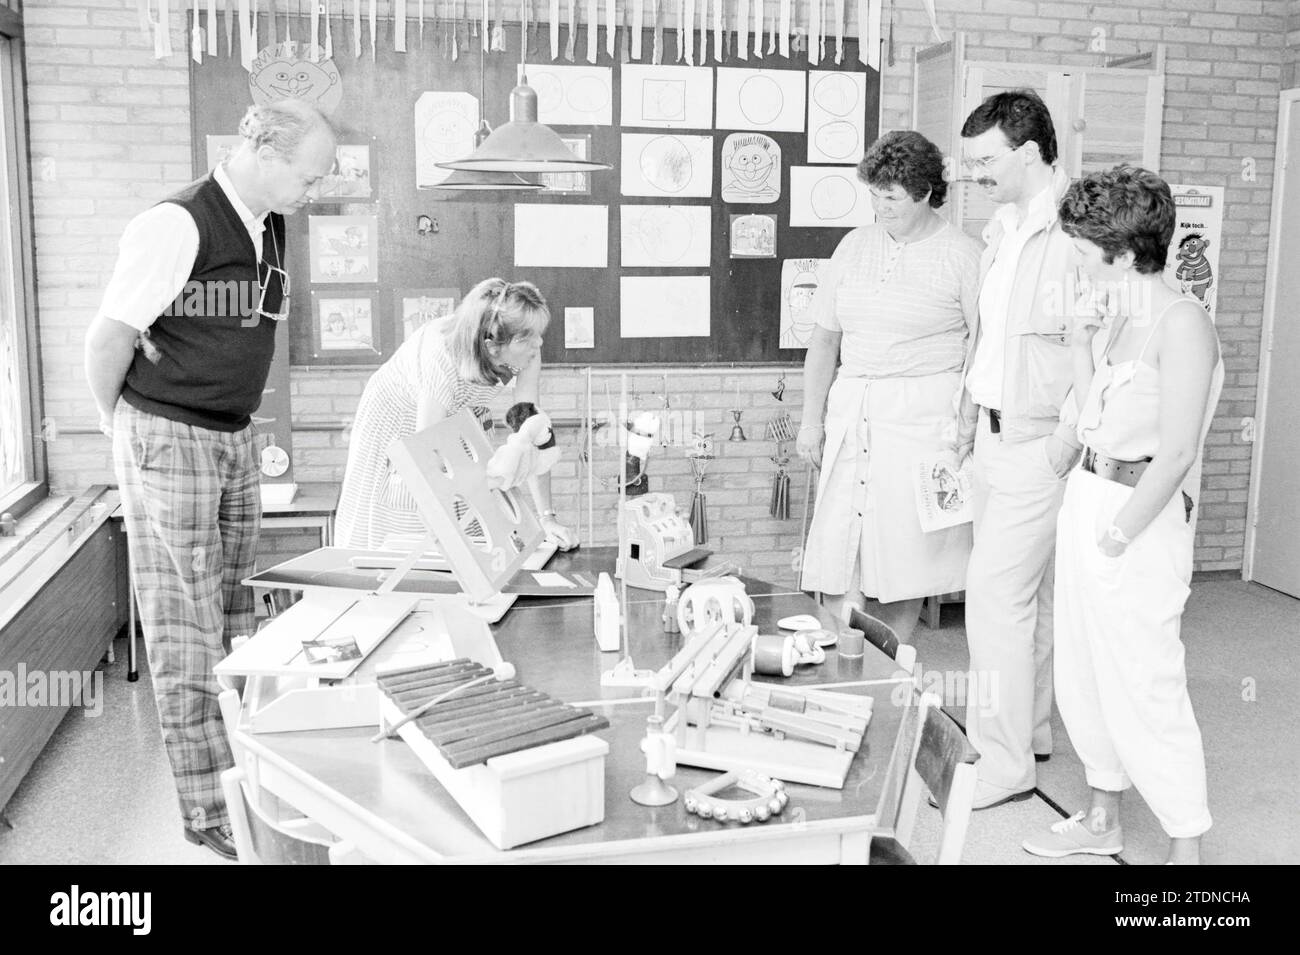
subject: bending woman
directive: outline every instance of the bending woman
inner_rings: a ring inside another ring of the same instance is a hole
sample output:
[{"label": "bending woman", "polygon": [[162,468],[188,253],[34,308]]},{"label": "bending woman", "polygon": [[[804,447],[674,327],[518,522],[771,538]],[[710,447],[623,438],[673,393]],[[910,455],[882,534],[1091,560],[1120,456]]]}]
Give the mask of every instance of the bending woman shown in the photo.
[{"label": "bending woman", "polygon": [[[451,316],[422,325],[368,381],[356,412],[335,527],[336,546],[377,550],[389,536],[427,534],[411,496],[389,463],[388,448],[396,442],[468,407],[488,406],[508,384],[513,385],[515,402],[538,402],[542,338],[551,316],[540,291],[529,282],[510,283],[495,277],[476,284]],[[551,505],[549,474],[529,480],[529,488],[541,514],[542,527],[564,548],[575,546],[569,531],[557,521]]]},{"label": "bending woman", "polygon": [[1095,290],[1106,294],[1115,317],[1098,337],[1098,319],[1079,323],[1074,334],[1075,396],[1084,395],[1077,432],[1085,454],[1069,477],[1058,521],[1055,590],[1055,692],[1058,706],[1091,788],[1091,807],[1023,842],[1032,854],[1055,857],[1079,853],[1115,855],[1123,848],[1118,812],[1121,792],[1134,784],[1170,837],[1170,863],[1199,863],[1199,838],[1210,826],[1202,741],[1187,690],[1180,624],[1192,573],[1194,496],[1199,493],[1200,456],[1222,383],[1223,368],[1214,327],[1200,301],[1169,289],[1161,279],[1176,216],[1168,184],[1146,169],[1121,167],[1090,175],[1070,187],[1059,208],[1062,227],[1071,237]]},{"label": "bending woman", "polygon": [[914,472],[921,459],[943,459],[955,469],[959,455],[954,397],[959,391],[969,325],[976,313],[981,245],[936,214],[947,193],[941,152],[917,132],[893,132],[875,141],[858,168],[858,177],[868,184],[878,222],[851,232],[837,247],[810,307],[816,324],[804,363],[805,405],[796,447],[800,456],[821,467],[816,506],[805,551],[802,588],[822,592],[824,601],[838,611],[846,600],[862,605],[893,628],[902,642],[909,643],[924,597],[963,589],[971,542],[971,524],[926,533],[921,530],[915,501]]}]

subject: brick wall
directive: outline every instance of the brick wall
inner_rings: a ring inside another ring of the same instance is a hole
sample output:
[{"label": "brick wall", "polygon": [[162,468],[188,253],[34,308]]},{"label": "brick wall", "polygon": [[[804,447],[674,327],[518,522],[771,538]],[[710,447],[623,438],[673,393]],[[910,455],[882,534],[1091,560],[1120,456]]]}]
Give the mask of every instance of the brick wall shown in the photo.
[{"label": "brick wall", "polygon": [[1286,51],[1284,59],[1283,88],[1293,88],[1300,84],[1300,73],[1297,69],[1297,64],[1300,59],[1300,0],[1286,0],[1286,12],[1287,16]]},{"label": "brick wall", "polygon": [[[1167,77],[1162,171],[1172,180],[1227,187],[1219,319],[1228,377],[1207,448],[1205,505],[1197,541],[1197,567],[1206,571],[1241,567],[1251,448],[1240,440],[1241,418],[1254,412],[1278,90],[1293,82],[1300,37],[1300,0],[1197,0],[1070,3],[1027,0],[937,0],[939,29],[948,37],[954,28],[966,32],[971,59],[1097,63],[1086,51],[1098,25],[1107,30],[1108,54],[1123,55],[1166,43]],[[65,433],[94,424],[81,370],[81,340],[113,265],[117,238],[130,215],[190,180],[187,71],[181,25],[188,3],[172,0],[174,57],[159,63],[138,28],[134,0],[28,0],[26,7],[40,314],[47,414],[56,426],[49,446],[51,482],[62,492],[107,479],[111,472],[106,441],[96,435]],[[726,442],[738,396],[749,438],[761,437],[763,421],[784,407],[798,417],[799,375],[788,368],[785,403],[771,399],[779,372],[683,375],[670,380],[670,408],[694,413],[693,425],[716,432],[718,456],[708,471],[711,545],[758,573],[784,579],[799,538],[805,475],[797,467],[791,477],[791,520],[778,522],[766,516],[773,471],[771,442]],[[368,371],[294,369],[296,470],[300,480],[338,480],[347,457],[343,424],[351,417]],[[883,67],[882,129],[910,126],[912,51],[934,42],[922,0],[897,0],[894,4],[893,65]],[[544,402],[560,417],[574,417],[583,405],[586,379],[573,369],[549,369],[544,379]],[[655,486],[688,501],[691,482],[682,447],[656,450],[649,467]],[[565,517],[576,523],[580,484],[572,454],[555,477],[556,500]],[[659,408],[663,380],[655,376],[634,379],[635,407]],[[609,540],[611,493],[598,486],[595,540]],[[597,477],[612,478],[617,460],[609,447],[596,449]],[[604,379],[595,382],[597,415],[605,408]],[[1243,160],[1254,160],[1254,181],[1243,180]],[[573,448],[577,433],[566,431],[560,441]]]}]

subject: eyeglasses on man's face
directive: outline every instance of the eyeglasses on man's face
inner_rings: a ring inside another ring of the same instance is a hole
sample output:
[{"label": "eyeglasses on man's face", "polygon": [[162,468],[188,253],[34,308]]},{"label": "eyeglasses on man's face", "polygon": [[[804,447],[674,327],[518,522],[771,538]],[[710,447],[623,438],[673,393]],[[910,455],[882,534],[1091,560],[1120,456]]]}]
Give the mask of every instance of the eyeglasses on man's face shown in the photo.
[{"label": "eyeglasses on man's face", "polygon": [[1019,150],[1024,144],[1020,146],[1013,147],[994,155],[976,158],[964,157],[961,165],[968,170],[984,172],[992,168],[995,163]]}]

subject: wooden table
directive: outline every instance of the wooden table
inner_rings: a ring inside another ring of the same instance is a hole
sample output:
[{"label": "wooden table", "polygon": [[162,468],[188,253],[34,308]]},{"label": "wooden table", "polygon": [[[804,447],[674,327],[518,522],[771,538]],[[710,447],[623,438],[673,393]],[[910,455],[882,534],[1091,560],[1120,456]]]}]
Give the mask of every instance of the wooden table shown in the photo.
[{"label": "wooden table", "polygon": [[[598,711],[609,718],[610,728],[598,734],[611,744],[605,771],[606,818],[602,824],[558,835],[505,852],[495,849],[401,739],[371,744],[372,728],[269,734],[236,733],[236,746],[254,785],[283,799],[378,863],[658,862],[691,863],[749,862],[866,863],[877,804],[902,716],[894,700],[910,694],[911,679],[869,644],[863,659],[842,659],[831,649],[824,665],[802,668],[782,684],[830,687],[875,698],[874,710],[862,748],[853,761],[843,790],[789,784],[790,804],[783,815],[763,824],[723,826],[684,812],[682,800],[658,809],[634,804],[626,794],[646,777],[640,745],[653,704],[630,689],[602,689],[599,674],[613,666],[619,655],[598,653],[593,636],[592,600],[547,601],[523,597],[494,630],[502,656],[516,665],[519,679],[540,690]],[[629,590],[628,613],[634,663],[641,668],[659,668],[682,644],[682,635],[662,632],[663,598],[653,592]],[[809,597],[746,580],[760,632],[775,632],[777,619],[796,613],[813,613],[829,625],[832,619]],[[553,568],[594,571],[613,563],[613,548],[597,548],[585,553],[557,556]],[[680,792],[713,778],[716,772],[680,766],[673,784]]]}]

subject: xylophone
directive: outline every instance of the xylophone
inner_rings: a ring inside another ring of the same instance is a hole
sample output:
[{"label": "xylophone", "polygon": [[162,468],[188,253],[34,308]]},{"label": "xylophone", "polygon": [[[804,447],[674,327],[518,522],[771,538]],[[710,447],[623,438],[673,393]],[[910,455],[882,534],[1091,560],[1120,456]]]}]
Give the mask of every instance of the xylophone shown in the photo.
[{"label": "xylophone", "polygon": [[609,726],[606,718],[555,699],[512,678],[501,679],[505,666],[489,668],[463,658],[443,663],[390,671],[379,676],[381,735],[398,734],[496,847],[504,849],[603,821],[604,817],[604,762],[609,744],[592,734]]},{"label": "xylophone", "polygon": [[495,671],[462,657],[456,660],[385,673],[378,678],[379,688],[406,718],[425,710],[412,721],[454,769],[463,769],[495,757],[591,733],[609,726],[608,720],[585,709],[579,709],[511,679],[491,681]]}]

